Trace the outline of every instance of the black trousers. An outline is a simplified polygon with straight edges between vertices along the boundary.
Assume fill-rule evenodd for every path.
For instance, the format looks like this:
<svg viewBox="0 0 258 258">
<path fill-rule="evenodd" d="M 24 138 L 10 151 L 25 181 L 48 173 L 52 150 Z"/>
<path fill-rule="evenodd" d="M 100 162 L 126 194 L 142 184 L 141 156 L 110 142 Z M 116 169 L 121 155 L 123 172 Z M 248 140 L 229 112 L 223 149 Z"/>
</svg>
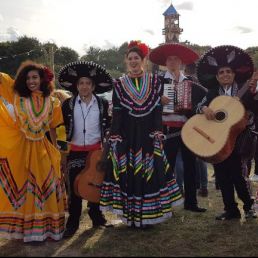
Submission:
<svg viewBox="0 0 258 258">
<path fill-rule="evenodd" d="M 254 174 L 257 175 L 258 175 L 258 139 L 257 141 L 256 148 L 254 158 Z M 252 165 L 252 159 L 250 160 L 248 160 L 247 163 L 248 171 L 250 176 Z"/>
<path fill-rule="evenodd" d="M 67 163 L 69 175 L 70 190 L 69 207 L 69 216 L 67 224 L 67 227 L 78 227 L 82 211 L 82 198 L 79 197 L 75 194 L 74 189 L 74 183 L 75 179 L 80 172 L 84 169 L 88 152 L 75 152 L 71 151 L 67 159 Z M 89 210 L 88 213 L 93 223 L 93 224 L 97 224 L 102 221 L 105 220 L 103 215 L 99 208 L 99 204 L 88 202 L 88 206 Z"/>
<path fill-rule="evenodd" d="M 196 157 L 183 143 L 180 135 L 166 140 L 165 143 L 164 147 L 166 155 L 167 155 L 168 161 L 173 170 L 174 168 L 175 170 L 176 157 L 179 150 L 180 149 L 181 149 L 183 165 L 184 167 L 184 183 L 185 199 L 184 203 L 185 207 L 190 207 L 197 206 L 196 187 Z M 173 134 L 181 131 L 181 128 L 169 128 L 165 127 L 163 132 L 167 135 L 168 134 Z"/>
<path fill-rule="evenodd" d="M 214 164 L 214 169 L 219 186 L 222 193 L 223 200 L 224 206 L 224 210 L 228 212 L 238 212 L 237 204 L 235 200 L 235 193 L 234 189 L 236 190 L 238 197 L 242 200 L 244 204 L 243 208 L 246 212 L 251 209 L 253 202 L 249 193 L 246 181 L 242 173 L 241 158 L 237 153 L 233 152 L 226 160 L 218 164 Z"/>
<path fill-rule="evenodd" d="M 255 151 L 254 162 L 255 162 L 254 173 L 255 175 L 258 175 L 258 140 L 257 140 L 257 144 L 256 144 L 256 151 Z M 251 167 L 251 164 L 250 164 L 250 167 Z M 250 168 L 250 171 L 251 171 L 251 168 Z M 250 163 L 252 162 L 250 161 Z"/>
</svg>

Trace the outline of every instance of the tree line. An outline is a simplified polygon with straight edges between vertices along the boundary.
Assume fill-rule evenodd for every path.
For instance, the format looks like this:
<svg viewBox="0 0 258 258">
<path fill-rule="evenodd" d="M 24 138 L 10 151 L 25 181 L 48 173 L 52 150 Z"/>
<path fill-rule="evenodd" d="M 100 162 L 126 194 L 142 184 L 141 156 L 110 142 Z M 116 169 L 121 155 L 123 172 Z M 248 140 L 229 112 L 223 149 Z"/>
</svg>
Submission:
<svg viewBox="0 0 258 258">
<path fill-rule="evenodd" d="M 68 63 L 81 60 L 82 61 L 92 61 L 104 66 L 111 75 L 116 78 L 127 71 L 124 63 L 124 59 L 128 43 L 126 42 L 119 46 L 104 50 L 100 48 L 91 46 L 86 50 L 84 55 L 80 57 L 76 51 L 68 47 L 63 46 L 59 47 L 53 43 L 40 43 L 38 39 L 26 36 L 22 36 L 16 41 L 0 42 L 0 71 L 7 73 L 14 77 L 19 66 L 22 62 L 28 59 L 41 63 L 48 66 L 54 70 L 56 75 L 57 75 L 61 68 Z M 199 54 L 201 55 L 212 47 L 210 46 L 201 46 L 187 42 L 187 45 L 193 49 Z M 258 68 L 258 47 L 250 47 L 245 50 L 250 54 L 254 61 L 255 67 Z"/>
</svg>

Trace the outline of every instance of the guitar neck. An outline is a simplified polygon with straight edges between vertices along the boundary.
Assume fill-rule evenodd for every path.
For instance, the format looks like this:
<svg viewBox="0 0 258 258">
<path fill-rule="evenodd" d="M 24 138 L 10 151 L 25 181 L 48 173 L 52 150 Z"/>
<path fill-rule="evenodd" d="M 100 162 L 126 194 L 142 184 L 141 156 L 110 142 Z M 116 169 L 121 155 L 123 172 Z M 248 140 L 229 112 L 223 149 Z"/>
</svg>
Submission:
<svg viewBox="0 0 258 258">
<path fill-rule="evenodd" d="M 238 98 L 241 99 L 247 91 L 249 89 L 249 85 L 247 81 L 241 88 L 238 92 L 237 95 Z"/>
</svg>

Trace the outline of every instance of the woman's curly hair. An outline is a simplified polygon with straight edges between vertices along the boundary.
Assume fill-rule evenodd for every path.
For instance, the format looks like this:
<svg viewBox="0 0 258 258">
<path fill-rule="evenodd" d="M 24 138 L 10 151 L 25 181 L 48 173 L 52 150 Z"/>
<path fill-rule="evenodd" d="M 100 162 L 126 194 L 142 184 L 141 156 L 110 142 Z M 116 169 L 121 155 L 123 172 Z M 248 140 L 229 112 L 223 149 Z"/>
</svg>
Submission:
<svg viewBox="0 0 258 258">
<path fill-rule="evenodd" d="M 23 62 L 18 69 L 14 85 L 14 91 L 16 91 L 20 97 L 27 97 L 31 96 L 31 91 L 27 86 L 27 76 L 30 71 L 38 71 L 41 80 L 40 89 L 42 92 L 44 97 L 45 97 L 49 96 L 54 89 L 54 85 L 53 80 L 54 76 L 52 71 L 48 68 L 42 65 L 29 60 L 24 62 Z"/>
</svg>

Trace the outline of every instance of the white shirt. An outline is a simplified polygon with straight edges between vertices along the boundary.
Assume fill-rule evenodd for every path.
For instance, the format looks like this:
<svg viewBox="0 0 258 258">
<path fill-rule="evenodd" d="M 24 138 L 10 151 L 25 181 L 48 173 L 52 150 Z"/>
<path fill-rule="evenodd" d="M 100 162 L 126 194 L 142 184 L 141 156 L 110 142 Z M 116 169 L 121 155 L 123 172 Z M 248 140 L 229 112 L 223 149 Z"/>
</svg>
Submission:
<svg viewBox="0 0 258 258">
<path fill-rule="evenodd" d="M 167 71 L 164 76 L 164 78 L 172 79 L 173 81 L 176 80 L 175 75 L 171 73 L 168 71 Z M 183 73 L 181 70 L 180 73 L 178 83 L 182 82 L 183 80 L 187 78 Z"/>
<path fill-rule="evenodd" d="M 230 96 L 232 95 L 232 86 L 228 86 L 230 87 L 225 87 L 223 88 L 225 93 L 225 95 Z"/>
<path fill-rule="evenodd" d="M 172 114 L 162 116 L 162 120 L 165 122 L 175 121 L 176 122 L 185 122 L 187 121 L 187 117 L 183 115 L 175 114 L 172 113 Z M 175 78 L 174 74 L 172 74 L 168 71 L 167 71 L 164 76 L 164 78 L 169 79 L 171 79 L 173 82 L 175 79 Z M 187 78 L 180 70 L 180 74 L 179 78 L 178 83 L 182 82 L 183 80 Z"/>
<path fill-rule="evenodd" d="M 101 141 L 100 119 L 99 118 L 100 113 L 97 100 L 95 96 L 93 94 L 91 100 L 89 104 L 87 106 L 86 103 L 82 101 L 79 95 L 78 95 L 75 102 L 74 113 L 74 130 L 72 139 L 71 143 L 78 146 L 82 146 L 95 144 Z M 85 129 L 85 134 L 84 132 Z"/>
</svg>

